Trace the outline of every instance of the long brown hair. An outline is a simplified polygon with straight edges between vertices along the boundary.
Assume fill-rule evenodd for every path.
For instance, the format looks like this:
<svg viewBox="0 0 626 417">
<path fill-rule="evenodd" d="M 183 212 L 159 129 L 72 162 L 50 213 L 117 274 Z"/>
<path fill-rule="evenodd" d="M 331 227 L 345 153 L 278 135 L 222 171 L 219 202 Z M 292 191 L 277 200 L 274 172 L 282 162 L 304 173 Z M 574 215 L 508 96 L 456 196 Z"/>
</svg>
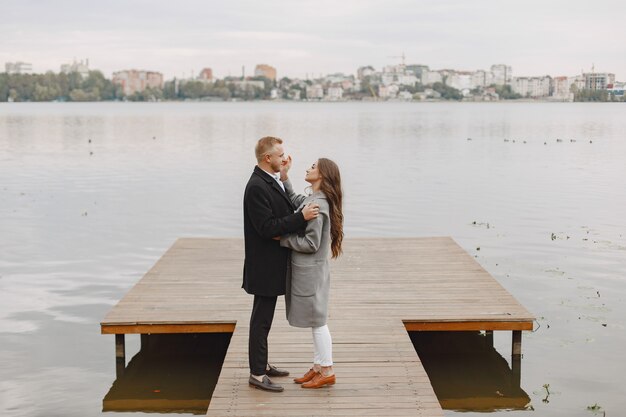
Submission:
<svg viewBox="0 0 626 417">
<path fill-rule="evenodd" d="M 339 169 L 336 163 L 326 158 L 319 158 L 317 166 L 322 179 L 320 189 L 325 195 L 329 204 L 330 210 L 330 226 L 332 258 L 337 258 L 342 252 L 342 243 L 344 235 L 343 230 L 343 221 L 342 204 L 343 194 L 341 184 L 341 178 Z"/>
</svg>

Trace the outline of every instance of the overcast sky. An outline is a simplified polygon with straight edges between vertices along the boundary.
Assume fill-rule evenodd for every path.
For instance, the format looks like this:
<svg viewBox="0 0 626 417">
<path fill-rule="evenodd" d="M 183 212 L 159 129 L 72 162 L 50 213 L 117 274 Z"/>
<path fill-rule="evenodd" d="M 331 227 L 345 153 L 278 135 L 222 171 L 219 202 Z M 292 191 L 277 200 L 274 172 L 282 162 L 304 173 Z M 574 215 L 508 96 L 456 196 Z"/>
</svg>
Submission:
<svg viewBox="0 0 626 417">
<path fill-rule="evenodd" d="M 400 62 L 399 55 L 405 53 L 407 64 L 427 64 L 433 69 L 451 68 L 461 70 L 488 69 L 493 63 L 505 63 L 512 66 L 514 75 L 573 75 L 590 70 L 593 63 L 597 72 L 614 72 L 619 80 L 626 80 L 626 0 L 529 0 L 521 1 L 499 0 L 450 0 L 416 1 L 394 0 L 238 1 L 182 0 L 172 1 L 150 0 L 108 0 L 99 2 L 71 0 L 0 0 L 0 70 L 4 70 L 4 62 L 25 61 L 31 63 L 36 72 L 59 71 L 61 64 L 77 59 L 89 58 L 91 68 L 102 70 L 109 78 L 113 71 L 133 68 L 160 71 L 168 78 L 195 75 L 204 67 L 212 68 L 215 76 L 240 75 L 244 65 L 247 76 L 252 74 L 257 63 L 267 63 L 277 68 L 278 76 L 301 77 L 340 72 L 353 74 L 359 66 L 371 65 L 376 68 Z"/>
</svg>

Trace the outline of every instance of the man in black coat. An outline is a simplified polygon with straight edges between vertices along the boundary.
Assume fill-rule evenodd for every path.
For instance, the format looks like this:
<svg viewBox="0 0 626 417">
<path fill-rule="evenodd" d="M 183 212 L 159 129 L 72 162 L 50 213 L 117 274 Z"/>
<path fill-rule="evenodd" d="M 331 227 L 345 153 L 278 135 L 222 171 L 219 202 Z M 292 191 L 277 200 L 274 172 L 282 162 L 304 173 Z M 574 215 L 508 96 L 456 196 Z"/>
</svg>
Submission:
<svg viewBox="0 0 626 417">
<path fill-rule="evenodd" d="M 289 373 L 268 364 L 268 353 L 267 340 L 274 314 L 277 296 L 285 294 L 287 270 L 290 259 L 289 249 L 281 247 L 276 237 L 295 232 L 304 227 L 307 221 L 318 216 L 320 206 L 310 205 L 295 213 L 295 208 L 286 194 L 279 174 L 282 166 L 287 163 L 281 139 L 272 137 L 264 137 L 259 140 L 254 151 L 258 162 L 246 186 L 244 197 L 244 222 L 245 256 L 242 288 L 248 293 L 254 295 L 253 309 L 251 314 L 249 340 L 250 385 L 265 390 L 279 392 L 283 390 L 281 386 L 273 383 L 268 376 L 287 376 Z"/>
</svg>

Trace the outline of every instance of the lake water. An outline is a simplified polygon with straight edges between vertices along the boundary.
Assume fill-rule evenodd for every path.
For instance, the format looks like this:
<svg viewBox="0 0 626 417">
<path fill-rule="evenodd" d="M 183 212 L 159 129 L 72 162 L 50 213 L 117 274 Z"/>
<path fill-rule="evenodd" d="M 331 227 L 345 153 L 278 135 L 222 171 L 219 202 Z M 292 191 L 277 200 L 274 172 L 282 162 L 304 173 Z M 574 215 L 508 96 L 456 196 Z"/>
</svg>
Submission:
<svg viewBox="0 0 626 417">
<path fill-rule="evenodd" d="M 569 103 L 256 103 L 48 103 L 0 104 L 0 414 L 4 416 L 101 416 L 103 399 L 115 379 L 113 336 L 99 335 L 99 321 L 179 236 L 242 237 L 242 192 L 255 163 L 253 148 L 259 136 L 281 136 L 294 161 L 291 175 L 297 189 L 305 189 L 304 170 L 320 156 L 336 160 L 342 171 L 345 193 L 345 236 L 451 236 L 539 319 L 534 333 L 524 333 L 521 387 L 539 416 L 593 416 L 588 407 L 597 404 L 609 416 L 626 414 L 626 362 L 623 357 L 626 335 L 626 108 L 622 104 Z M 495 348 L 506 360 L 510 358 L 510 332 L 495 333 Z M 127 358 L 138 350 L 138 342 L 129 336 Z"/>
</svg>

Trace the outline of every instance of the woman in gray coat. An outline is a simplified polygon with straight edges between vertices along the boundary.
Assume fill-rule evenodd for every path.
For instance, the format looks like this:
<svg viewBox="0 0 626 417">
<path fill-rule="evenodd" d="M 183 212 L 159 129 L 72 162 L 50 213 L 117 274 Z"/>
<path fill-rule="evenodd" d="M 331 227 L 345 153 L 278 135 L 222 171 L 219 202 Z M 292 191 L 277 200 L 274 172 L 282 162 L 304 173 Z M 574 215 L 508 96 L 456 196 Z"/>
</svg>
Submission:
<svg viewBox="0 0 626 417">
<path fill-rule="evenodd" d="M 332 160 L 321 158 L 307 170 L 305 180 L 311 184 L 312 193 L 307 196 L 296 194 L 285 172 L 283 176 L 285 189 L 293 204 L 300 209 L 311 203 L 319 203 L 319 216 L 309 221 L 304 230 L 299 233 L 282 236 L 280 245 L 292 249 L 290 272 L 287 279 L 286 296 L 287 319 L 292 326 L 312 328 L 314 347 L 314 355 L 313 366 L 303 377 L 294 379 L 296 383 L 302 384 L 302 388 L 317 388 L 336 383 L 336 378 L 332 368 L 332 339 L 327 325 L 328 305 L 330 285 L 329 257 L 336 258 L 340 255 L 343 235 L 342 192 L 339 168 Z"/>
</svg>

